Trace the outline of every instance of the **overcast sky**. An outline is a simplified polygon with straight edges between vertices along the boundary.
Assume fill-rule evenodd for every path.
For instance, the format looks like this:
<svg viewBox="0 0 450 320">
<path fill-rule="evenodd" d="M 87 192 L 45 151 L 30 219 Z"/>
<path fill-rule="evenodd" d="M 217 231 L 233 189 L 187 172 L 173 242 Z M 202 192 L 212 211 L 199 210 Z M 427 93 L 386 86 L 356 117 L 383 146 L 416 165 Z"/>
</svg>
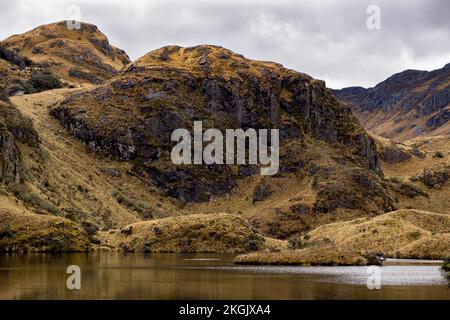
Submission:
<svg viewBox="0 0 450 320">
<path fill-rule="evenodd" d="M 288 67 L 308 74 L 316 78 L 325 80 L 328 86 L 334 88 L 356 85 L 371 87 L 394 73 L 407 69 L 433 70 L 450 62 L 450 0 L 383 0 L 340 0 L 290 1 L 276 0 L 266 1 L 206 0 L 198 1 L 174 0 L 134 1 L 114 0 L 103 1 L 87 0 L 72 1 L 50 0 L 29 1 L 13 0 L 0 0 L 0 38 L 4 39 L 12 34 L 24 32 L 39 25 L 72 18 L 66 11 L 73 4 L 81 9 L 81 20 L 95 24 L 106 34 L 112 44 L 125 50 L 133 60 L 147 52 L 165 45 L 174 44 L 185 46 L 204 44 L 220 45 L 254 59 L 277 61 Z M 368 5 L 377 5 L 380 9 L 380 29 L 369 30 L 366 21 L 373 15 L 367 13 Z"/>
</svg>

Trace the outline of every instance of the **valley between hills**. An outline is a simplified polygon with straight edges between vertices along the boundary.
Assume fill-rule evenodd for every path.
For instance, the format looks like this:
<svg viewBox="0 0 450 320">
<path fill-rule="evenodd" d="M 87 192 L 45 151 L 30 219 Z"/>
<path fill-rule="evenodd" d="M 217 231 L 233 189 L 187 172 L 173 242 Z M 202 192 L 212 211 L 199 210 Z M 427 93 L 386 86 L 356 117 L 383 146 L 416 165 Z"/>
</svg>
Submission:
<svg viewBox="0 0 450 320">
<path fill-rule="evenodd" d="M 0 42 L 0 252 L 81 252 L 95 250 L 134 252 L 202 252 L 238 254 L 236 264 L 363 265 L 373 263 L 380 257 L 443 259 L 450 256 L 450 135 L 446 113 L 450 105 L 448 67 L 429 75 L 413 72 L 373 89 L 329 90 L 322 81 L 272 62 L 250 60 L 225 48 L 209 45 L 190 47 L 168 46 L 153 51 L 132 62 L 123 50 L 113 47 L 97 27 L 83 22 L 80 30 L 67 30 L 64 21 L 39 27 L 22 35 L 15 35 Z M 170 161 L 171 133 L 176 128 L 192 128 L 193 121 L 201 119 L 207 128 L 280 128 L 280 171 L 275 176 L 261 176 L 257 165 L 219 165 L 203 166 L 175 165 Z M 401 91 L 406 102 L 402 104 L 397 89 Z M 423 130 L 412 129 L 425 124 L 431 124 Z M 418 108 L 409 107 L 416 97 Z M 392 131 L 387 118 L 394 122 Z M 377 103 L 381 98 L 391 102 Z"/>
</svg>

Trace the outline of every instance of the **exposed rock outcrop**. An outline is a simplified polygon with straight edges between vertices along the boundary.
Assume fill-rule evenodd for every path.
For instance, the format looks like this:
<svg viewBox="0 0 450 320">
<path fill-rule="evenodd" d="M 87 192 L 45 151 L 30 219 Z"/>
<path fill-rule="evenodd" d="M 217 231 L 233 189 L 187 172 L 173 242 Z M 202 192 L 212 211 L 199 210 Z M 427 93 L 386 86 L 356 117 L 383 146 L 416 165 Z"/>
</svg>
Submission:
<svg viewBox="0 0 450 320">
<path fill-rule="evenodd" d="M 6 47 L 2 45 L 0 45 L 0 59 L 2 59 L 12 63 L 12 64 L 16 65 L 21 68 L 25 68 L 26 66 L 30 66 L 32 63 L 32 61 L 26 57 L 24 57 L 17 51 L 19 50 L 11 50 Z"/>
<path fill-rule="evenodd" d="M 390 146 L 386 146 L 380 147 L 380 158 L 384 161 L 390 164 L 392 164 L 404 162 L 410 159 L 411 158 L 411 154 L 404 150 L 396 146 L 392 143 Z"/>
<path fill-rule="evenodd" d="M 32 125 L 31 120 L 23 116 L 8 99 L 0 88 L 0 175 L 0 180 L 8 182 L 19 182 L 23 176 L 23 172 L 21 162 L 21 151 L 18 145 L 19 142 L 30 146 L 37 149 L 39 141 L 38 135 Z"/>
<path fill-rule="evenodd" d="M 73 95 L 52 109 L 51 113 L 63 123 L 70 132 L 83 141 L 90 150 L 113 156 L 117 159 L 134 163 L 134 171 L 163 190 L 169 195 L 186 202 L 206 201 L 211 197 L 227 193 L 233 188 L 242 171 L 219 165 L 203 166 L 173 166 L 169 157 L 173 143 L 170 139 L 172 131 L 178 128 L 191 129 L 194 120 L 202 120 L 205 129 L 214 127 L 223 130 L 227 128 L 280 128 L 281 150 L 281 172 L 299 172 L 303 170 L 298 163 L 305 163 L 301 152 L 290 155 L 287 146 L 300 141 L 321 141 L 337 152 L 335 157 L 355 168 L 361 168 L 376 175 L 381 175 L 378 156 L 373 139 L 367 135 L 348 107 L 336 100 L 326 88 L 324 82 L 285 68 L 275 63 L 249 60 L 224 48 L 212 46 L 201 46 L 186 48 L 170 46 L 150 52 L 129 66 L 107 83 L 91 91 Z M 331 210 L 341 205 L 338 201 Z M 320 179 L 325 182 L 328 176 Z"/>
<path fill-rule="evenodd" d="M 431 188 L 440 188 L 444 184 L 450 179 L 450 166 L 439 166 L 427 169 L 426 169 L 419 175 L 415 177 L 413 177 L 413 181 L 417 179 L 424 183 L 427 186 Z"/>
<path fill-rule="evenodd" d="M 81 23 L 79 29 L 74 28 L 68 29 L 66 20 L 41 26 L 20 35 L 14 35 L 0 42 L 0 58 L 4 57 L 21 67 L 33 64 L 50 72 L 63 79 L 73 82 L 85 82 L 98 83 L 111 77 L 119 70 L 131 61 L 123 50 L 111 46 L 105 35 L 99 31 L 97 27 L 91 24 Z"/>
</svg>

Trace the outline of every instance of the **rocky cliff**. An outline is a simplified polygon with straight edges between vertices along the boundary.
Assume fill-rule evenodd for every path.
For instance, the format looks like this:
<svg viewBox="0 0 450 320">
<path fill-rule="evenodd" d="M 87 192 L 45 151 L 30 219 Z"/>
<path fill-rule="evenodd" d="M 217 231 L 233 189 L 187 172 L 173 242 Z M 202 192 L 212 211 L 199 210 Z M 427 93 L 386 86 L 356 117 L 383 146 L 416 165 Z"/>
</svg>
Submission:
<svg viewBox="0 0 450 320">
<path fill-rule="evenodd" d="M 399 208 L 414 208 L 446 214 L 448 210 L 449 175 L 448 170 L 448 139 L 419 140 L 411 147 L 377 137 L 376 143 L 353 115 L 349 107 L 336 99 L 321 81 L 271 62 L 254 61 L 221 47 L 205 45 L 187 48 L 169 46 L 153 51 L 130 64 L 124 52 L 109 46 L 106 38 L 93 25 L 83 24 L 81 30 L 68 30 L 62 22 L 37 28 L 24 35 L 11 37 L 0 44 L 0 86 L 7 90 L 0 90 L 0 251 L 83 251 L 93 247 L 106 247 L 128 251 L 186 251 L 243 252 L 257 250 L 277 251 L 290 245 L 302 245 L 299 236 L 319 226 L 337 221 L 371 217 Z M 192 129 L 193 121 L 203 120 L 203 128 L 280 129 L 280 169 L 275 176 L 261 176 L 257 165 L 174 165 L 169 152 L 175 144 L 170 138 L 172 131 L 179 128 Z M 363 98 L 366 88 L 354 88 L 341 91 L 348 97 Z M 437 127 L 447 116 L 432 112 L 427 121 Z M 333 256 L 342 254 L 327 241 L 326 250 Z M 54 77 L 66 88 L 52 90 Z M 313 245 L 308 252 L 318 256 Z M 75 74 L 71 69 L 83 71 Z"/>
<path fill-rule="evenodd" d="M 170 151 L 174 144 L 170 139 L 172 131 L 178 128 L 192 128 L 194 120 L 203 120 L 203 128 L 256 128 L 280 128 L 281 149 L 279 174 L 273 178 L 287 176 L 296 176 L 300 179 L 309 177 L 314 179 L 313 187 L 318 198 L 300 210 L 308 215 L 317 212 L 333 212 L 338 209 L 383 212 L 392 208 L 393 202 L 384 190 L 377 152 L 373 141 L 353 116 L 349 108 L 335 99 L 323 82 L 271 62 L 254 61 L 220 47 L 203 45 L 189 48 L 174 46 L 165 47 L 151 52 L 131 64 L 106 83 L 92 90 L 73 95 L 54 107 L 51 112 L 72 134 L 84 142 L 90 150 L 132 163 L 134 173 L 169 196 L 185 203 L 206 201 L 229 193 L 244 179 L 258 172 L 253 167 L 237 167 L 221 165 L 199 166 L 175 166 L 170 159 Z M 261 201 L 270 196 L 270 190 L 260 199 L 258 188 L 254 192 L 255 200 Z"/>
<path fill-rule="evenodd" d="M 19 182 L 23 177 L 24 173 L 21 164 L 21 151 L 18 143 L 25 144 L 33 148 L 37 148 L 39 141 L 38 135 L 32 125 L 31 120 L 23 116 L 9 100 L 3 89 L 0 88 L 0 180 L 3 182 Z"/>
</svg>

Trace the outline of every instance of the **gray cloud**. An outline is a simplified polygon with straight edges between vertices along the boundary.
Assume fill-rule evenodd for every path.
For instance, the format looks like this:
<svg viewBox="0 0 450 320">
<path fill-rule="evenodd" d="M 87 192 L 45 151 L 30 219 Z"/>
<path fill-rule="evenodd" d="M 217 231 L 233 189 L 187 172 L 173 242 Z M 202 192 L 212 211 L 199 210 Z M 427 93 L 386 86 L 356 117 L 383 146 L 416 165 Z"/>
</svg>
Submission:
<svg viewBox="0 0 450 320">
<path fill-rule="evenodd" d="M 312 1 L 244 1 L 230 0 L 208 1 L 159 0 L 155 1 L 83 0 L 59 1 L 46 0 L 34 1 L 2 0 L 0 16 L 0 38 L 5 38 L 11 34 L 24 32 L 41 24 L 67 19 L 66 8 L 72 4 L 81 7 L 81 20 L 95 24 L 109 37 L 111 43 L 127 51 L 133 60 L 149 51 L 171 43 L 186 46 L 209 43 L 220 45 L 254 59 L 271 60 L 326 81 L 328 86 L 337 88 L 353 85 L 372 86 L 394 73 L 407 69 L 437 69 L 450 62 L 450 2 L 446 0 L 423 1 L 419 0 L 356 0 L 338 1 L 334 0 Z M 381 7 L 381 30 L 368 30 L 366 26 L 367 7 L 372 4 Z"/>
</svg>

